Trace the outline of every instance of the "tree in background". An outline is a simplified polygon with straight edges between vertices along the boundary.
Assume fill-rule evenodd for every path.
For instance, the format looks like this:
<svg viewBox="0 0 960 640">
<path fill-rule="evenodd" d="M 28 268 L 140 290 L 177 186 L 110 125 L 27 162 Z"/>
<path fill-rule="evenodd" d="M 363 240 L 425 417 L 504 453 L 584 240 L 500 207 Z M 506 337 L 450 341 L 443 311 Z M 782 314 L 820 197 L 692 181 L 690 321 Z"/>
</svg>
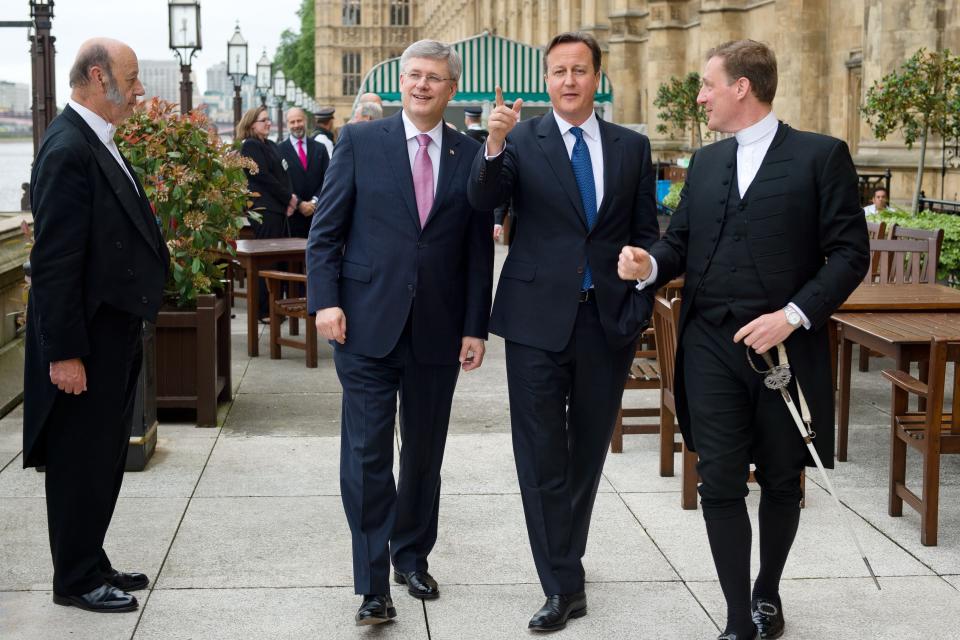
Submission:
<svg viewBox="0 0 960 640">
<path fill-rule="evenodd" d="M 672 139 L 673 130 L 683 133 L 689 129 L 692 134 L 691 146 L 695 149 L 702 147 L 702 125 L 706 125 L 707 119 L 704 107 L 696 102 L 702 80 L 697 72 L 692 72 L 683 78 L 673 77 L 659 87 L 653 105 L 659 109 L 657 117 L 666 124 L 657 124 L 656 130 L 662 134 L 670 132 Z M 667 124 L 672 125 L 670 129 Z"/>
<path fill-rule="evenodd" d="M 315 95 L 315 0 L 302 0 L 297 13 L 301 20 L 300 33 L 287 29 L 281 35 L 281 40 L 275 55 L 275 69 L 282 69 L 287 79 L 292 81 L 306 93 L 311 96 Z"/>
<path fill-rule="evenodd" d="M 956 138 L 960 131 L 960 58 L 952 55 L 949 50 L 927 52 L 922 47 L 897 70 L 883 77 L 868 90 L 861 111 L 877 139 L 884 140 L 893 131 L 900 131 L 908 148 L 919 139 L 921 146 L 911 210 L 917 214 L 928 139 L 931 132 L 945 139 Z"/>
</svg>

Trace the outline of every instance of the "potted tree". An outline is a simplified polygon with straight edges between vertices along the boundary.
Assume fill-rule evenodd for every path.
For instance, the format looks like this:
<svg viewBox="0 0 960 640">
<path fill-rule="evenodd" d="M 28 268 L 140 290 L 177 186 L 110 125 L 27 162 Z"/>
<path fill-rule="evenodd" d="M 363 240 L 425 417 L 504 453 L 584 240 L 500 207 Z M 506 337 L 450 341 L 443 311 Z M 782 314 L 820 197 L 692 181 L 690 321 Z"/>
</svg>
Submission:
<svg viewBox="0 0 960 640">
<path fill-rule="evenodd" d="M 117 130 L 117 143 L 143 184 L 166 239 L 172 261 L 165 294 L 166 301 L 155 324 L 156 407 L 196 409 L 197 426 L 216 426 L 217 402 L 231 399 L 230 362 L 231 358 L 229 305 L 226 296 L 225 258 L 231 255 L 250 204 L 244 167 L 255 172 L 257 166 L 219 138 L 202 109 L 179 115 L 175 104 L 155 98 L 140 105 L 132 117 Z"/>
</svg>

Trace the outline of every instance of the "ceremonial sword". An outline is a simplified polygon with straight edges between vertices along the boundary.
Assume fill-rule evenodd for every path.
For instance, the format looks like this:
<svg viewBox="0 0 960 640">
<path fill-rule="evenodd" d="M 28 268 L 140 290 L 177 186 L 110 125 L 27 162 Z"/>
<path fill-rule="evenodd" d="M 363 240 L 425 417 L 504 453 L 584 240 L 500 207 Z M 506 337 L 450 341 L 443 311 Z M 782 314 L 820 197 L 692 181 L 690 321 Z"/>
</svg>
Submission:
<svg viewBox="0 0 960 640">
<path fill-rule="evenodd" d="M 754 366 L 750 353 L 750 347 L 747 347 L 747 360 L 753 370 L 765 375 L 764 384 L 769 389 L 779 391 L 824 482 L 833 500 L 841 519 L 853 540 L 868 571 L 878 590 L 881 590 L 881 586 L 863 549 L 846 511 L 843 507 L 823 465 L 822 461 L 813 443 L 814 434 L 811 428 L 811 417 L 798 380 L 797 389 L 803 417 L 799 412 L 787 388 L 791 378 L 791 374 L 785 346 L 780 342 L 777 347 L 780 364 L 775 365 L 769 351 L 759 354 L 770 368 L 767 372 L 760 371 Z"/>
</svg>

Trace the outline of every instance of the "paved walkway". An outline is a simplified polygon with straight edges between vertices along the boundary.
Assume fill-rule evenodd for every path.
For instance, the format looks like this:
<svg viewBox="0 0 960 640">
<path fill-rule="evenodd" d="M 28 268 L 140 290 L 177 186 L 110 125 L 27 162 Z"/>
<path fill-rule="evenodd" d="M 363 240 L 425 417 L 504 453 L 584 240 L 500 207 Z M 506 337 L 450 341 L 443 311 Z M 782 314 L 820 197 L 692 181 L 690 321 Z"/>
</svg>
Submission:
<svg viewBox="0 0 960 640">
<path fill-rule="evenodd" d="M 221 428 L 201 430 L 186 424 L 161 424 L 158 449 L 146 471 L 127 475 L 106 546 L 117 567 L 147 572 L 154 580 L 135 614 L 97 615 L 52 605 L 42 475 L 21 468 L 19 410 L 0 421 L 0 636 L 3 640 L 76 638 L 93 640 L 254 639 L 268 638 L 485 640 L 527 638 L 526 622 L 543 601 L 527 543 L 510 444 L 502 341 L 493 337 L 482 369 L 460 377 L 444 466 L 439 539 L 430 564 L 443 592 L 439 600 L 424 604 L 396 588 L 397 621 L 375 628 L 356 628 L 351 620 L 360 599 L 352 593 L 349 537 L 338 489 L 339 390 L 329 349 L 323 345 L 319 370 L 306 370 L 301 353 L 287 350 L 282 360 L 246 359 L 242 306 L 233 325 L 235 402 L 221 408 Z M 918 516 L 908 507 L 900 520 L 886 515 L 889 389 L 877 372 L 891 362 L 873 360 L 870 374 L 855 374 L 850 461 L 839 465 L 833 479 L 855 516 L 856 527 L 884 588 L 877 593 L 816 477 L 809 477 L 807 505 L 782 588 L 788 623 L 786 638 L 956 638 L 956 614 L 960 601 L 960 456 L 944 461 L 940 546 L 921 547 Z M 678 479 L 658 476 L 655 436 L 627 436 L 624 454 L 609 455 L 598 497 L 586 560 L 590 614 L 573 622 L 557 637 L 595 639 L 714 639 L 725 614 L 699 511 L 681 510 Z M 655 401 L 654 393 L 635 397 Z"/>
</svg>

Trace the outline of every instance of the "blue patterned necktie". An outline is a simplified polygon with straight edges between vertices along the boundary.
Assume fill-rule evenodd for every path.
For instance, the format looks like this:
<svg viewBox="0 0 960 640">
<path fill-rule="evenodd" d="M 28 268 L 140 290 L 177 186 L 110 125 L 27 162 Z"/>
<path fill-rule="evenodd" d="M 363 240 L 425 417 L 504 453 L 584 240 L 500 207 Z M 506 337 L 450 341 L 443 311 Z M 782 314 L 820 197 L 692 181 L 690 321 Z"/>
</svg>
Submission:
<svg viewBox="0 0 960 640">
<path fill-rule="evenodd" d="M 596 222 L 597 214 L 596 191 L 592 163 L 589 150 L 583 138 L 583 130 L 579 127 L 571 127 L 570 132 L 576 137 L 571 156 L 571 164 L 581 198 L 589 229 L 593 228 Z M 588 263 L 585 267 L 582 283 L 582 290 L 587 290 L 593 286 L 592 273 Z"/>
</svg>

